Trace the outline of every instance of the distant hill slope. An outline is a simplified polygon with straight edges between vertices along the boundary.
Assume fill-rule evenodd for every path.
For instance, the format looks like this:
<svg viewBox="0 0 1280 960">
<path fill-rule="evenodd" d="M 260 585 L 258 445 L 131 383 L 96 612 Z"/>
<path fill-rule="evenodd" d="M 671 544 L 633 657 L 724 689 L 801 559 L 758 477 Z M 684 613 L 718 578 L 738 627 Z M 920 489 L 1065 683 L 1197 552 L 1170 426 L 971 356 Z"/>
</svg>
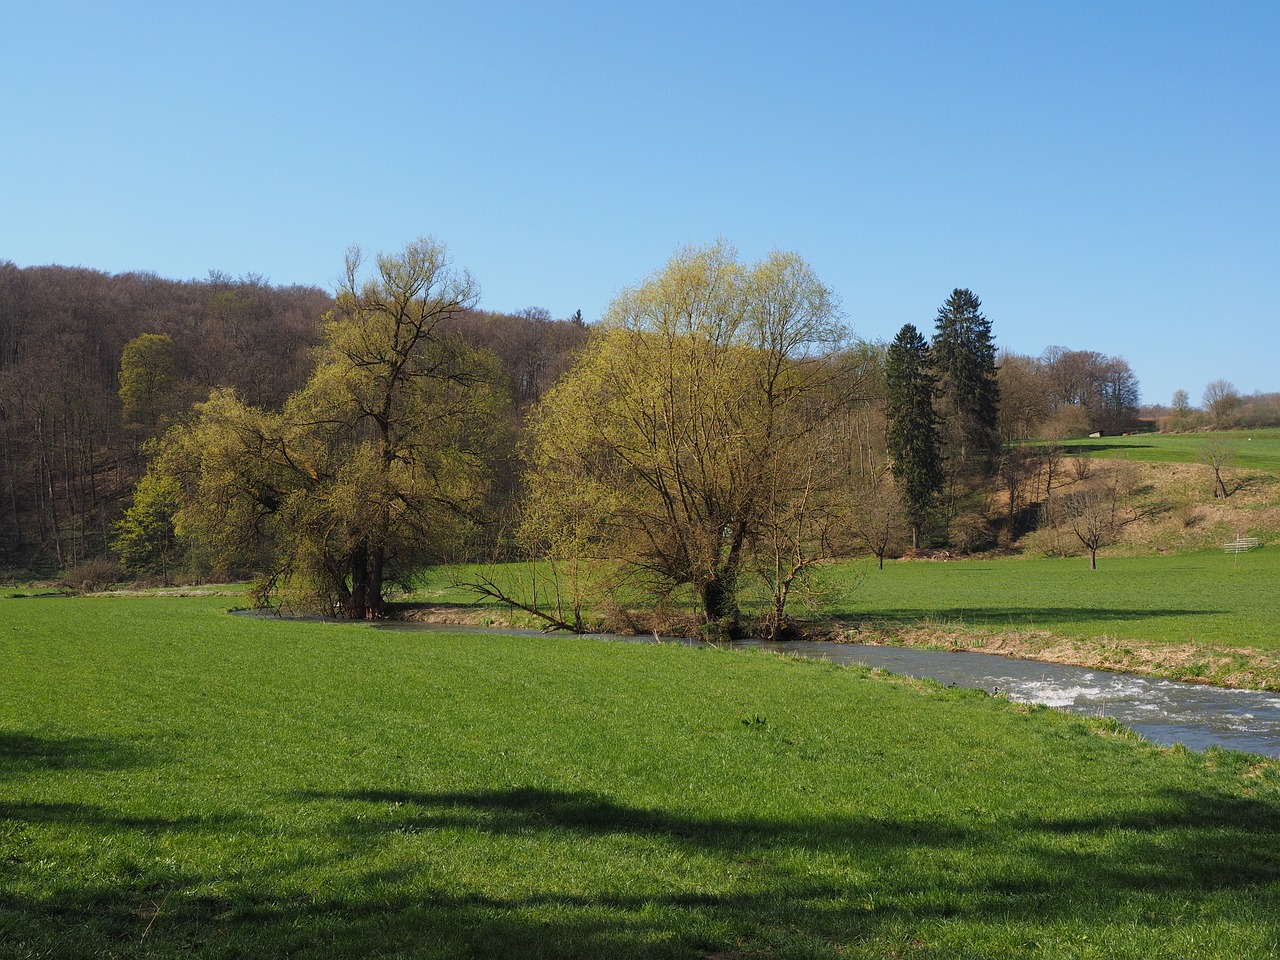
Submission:
<svg viewBox="0 0 1280 960">
<path fill-rule="evenodd" d="M 1242 434 L 1146 435 L 1064 443 L 1069 455 L 1055 480 L 1053 496 L 1061 502 L 1088 483 L 1129 474 L 1119 485 L 1130 491 L 1117 502 L 1117 510 L 1124 519 L 1118 537 L 1107 549 L 1113 553 L 1171 553 L 1220 548 L 1228 541 L 1241 536 L 1259 537 L 1264 545 L 1280 546 L 1280 430 Z M 1061 523 L 1056 531 L 1042 524 L 1021 538 L 1019 548 L 1028 554 L 1076 554 L 1082 550 L 1069 521 Z M 1228 439 L 1235 454 L 1219 467 L 1229 497 L 1217 496 L 1214 469 L 1201 457 L 1211 439 Z M 1044 491 L 1041 487 L 1030 499 L 1038 510 L 1044 507 Z"/>
</svg>

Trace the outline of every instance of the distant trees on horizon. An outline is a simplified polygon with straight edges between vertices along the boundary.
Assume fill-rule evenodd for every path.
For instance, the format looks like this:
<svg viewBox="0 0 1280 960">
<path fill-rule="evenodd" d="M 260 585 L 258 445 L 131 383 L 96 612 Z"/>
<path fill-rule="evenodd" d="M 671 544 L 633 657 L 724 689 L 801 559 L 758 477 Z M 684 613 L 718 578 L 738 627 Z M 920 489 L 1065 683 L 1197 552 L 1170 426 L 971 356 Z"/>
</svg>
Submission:
<svg viewBox="0 0 1280 960">
<path fill-rule="evenodd" d="M 1280 426 L 1280 392 L 1259 392 L 1243 396 L 1230 381 L 1222 378 L 1207 383 L 1202 395 L 1202 407 L 1192 406 L 1190 395 L 1184 388 L 1176 390 L 1169 405 L 1151 404 L 1144 407 L 1142 413 L 1145 418 L 1155 423 L 1161 432 L 1182 432 L 1212 430 L 1251 429 Z"/>
</svg>

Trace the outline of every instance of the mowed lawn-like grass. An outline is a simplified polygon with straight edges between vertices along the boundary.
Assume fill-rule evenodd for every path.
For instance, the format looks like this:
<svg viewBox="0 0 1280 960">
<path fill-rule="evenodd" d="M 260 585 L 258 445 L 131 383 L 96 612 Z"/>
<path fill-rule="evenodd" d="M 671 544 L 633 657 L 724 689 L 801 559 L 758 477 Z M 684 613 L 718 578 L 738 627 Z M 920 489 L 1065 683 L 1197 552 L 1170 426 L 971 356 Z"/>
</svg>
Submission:
<svg viewBox="0 0 1280 960">
<path fill-rule="evenodd" d="M 768 655 L 576 639 L 408 633 L 226 616 L 224 599 L 0 599 L 0 955 L 8 957 L 1063 957 L 1274 957 L 1280 938 L 1280 776 L 1275 763 L 1231 753 L 1158 749 L 1093 721 L 853 669 Z"/>
</svg>

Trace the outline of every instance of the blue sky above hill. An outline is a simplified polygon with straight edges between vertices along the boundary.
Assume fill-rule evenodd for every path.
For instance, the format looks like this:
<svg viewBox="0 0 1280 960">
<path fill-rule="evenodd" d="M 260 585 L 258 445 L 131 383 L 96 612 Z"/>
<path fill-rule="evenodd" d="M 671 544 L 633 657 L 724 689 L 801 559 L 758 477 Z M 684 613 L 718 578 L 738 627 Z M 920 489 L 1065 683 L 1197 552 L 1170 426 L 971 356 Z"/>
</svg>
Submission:
<svg viewBox="0 0 1280 960">
<path fill-rule="evenodd" d="M 1177 387 L 1198 400 L 1206 382 L 1226 377 L 1243 392 L 1280 390 L 1280 298 L 1280 6 L 1269 2 L 896 3 L 599 3 L 235 2 L 216 4 L 49 2 L 13 5 L 3 29 L 0 259 L 202 278 L 211 270 L 262 274 L 275 283 L 333 285 L 348 244 L 393 251 L 420 234 L 436 235 L 480 281 L 484 308 L 599 316 L 617 291 L 660 267 L 678 246 L 728 239 L 750 260 L 777 248 L 799 251 L 837 293 L 857 334 L 887 341 L 907 321 L 929 331 L 937 307 L 957 285 L 979 294 L 999 345 L 1034 355 L 1053 344 L 1126 357 L 1139 377 L 1145 401 L 1167 403 Z"/>
</svg>

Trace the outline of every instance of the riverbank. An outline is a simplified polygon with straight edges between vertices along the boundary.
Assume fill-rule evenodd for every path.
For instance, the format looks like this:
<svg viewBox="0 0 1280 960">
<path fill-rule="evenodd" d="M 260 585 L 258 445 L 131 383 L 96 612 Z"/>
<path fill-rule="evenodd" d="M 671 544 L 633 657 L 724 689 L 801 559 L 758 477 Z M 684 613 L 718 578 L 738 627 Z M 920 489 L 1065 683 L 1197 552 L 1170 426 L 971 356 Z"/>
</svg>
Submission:
<svg viewBox="0 0 1280 960">
<path fill-rule="evenodd" d="M 1172 643 L 1103 637 L 1088 638 L 1068 637 L 1048 631 L 982 631 L 950 629 L 944 626 L 908 626 L 862 623 L 851 629 L 840 629 L 837 642 L 990 653 L 1006 657 L 1136 674 L 1145 676 L 1238 689 L 1280 690 L 1280 658 L 1275 653 L 1248 648 L 1215 647 L 1190 643 Z M 818 632 L 831 636 L 829 628 Z"/>
<path fill-rule="evenodd" d="M 1277 653 L 1242 647 L 1211 647 L 1201 644 L 1148 641 L 1107 637 L 1085 638 L 1071 637 L 1044 630 L 986 630 L 935 624 L 909 625 L 862 622 L 852 627 L 839 621 L 825 620 L 801 624 L 797 637 L 802 640 L 989 653 L 1017 659 L 1091 668 L 1236 689 L 1280 690 L 1280 657 Z M 405 605 L 395 611 L 395 618 L 402 621 L 486 628 L 530 627 L 528 623 L 508 618 L 494 609 L 435 603 L 429 606 Z M 683 635 L 695 634 L 691 619 Z"/>
</svg>

